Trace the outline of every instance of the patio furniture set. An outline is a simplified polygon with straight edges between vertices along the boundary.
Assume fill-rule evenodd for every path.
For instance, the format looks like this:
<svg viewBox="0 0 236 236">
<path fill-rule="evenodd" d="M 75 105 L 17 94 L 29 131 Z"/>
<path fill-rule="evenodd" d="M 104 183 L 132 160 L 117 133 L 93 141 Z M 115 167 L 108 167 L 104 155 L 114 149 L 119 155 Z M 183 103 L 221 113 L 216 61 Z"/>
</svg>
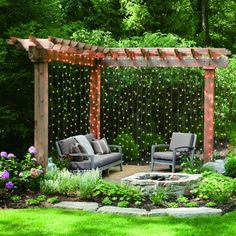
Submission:
<svg viewBox="0 0 236 236">
<path fill-rule="evenodd" d="M 101 139 L 96 139 L 94 134 L 90 133 L 91 134 L 73 136 L 56 142 L 56 146 L 58 153 L 59 157 L 62 159 L 69 156 L 70 161 L 70 165 L 71 171 L 76 171 L 96 169 L 97 168 L 102 171 L 118 165 L 120 166 L 120 171 L 122 171 L 122 150 L 121 146 L 117 145 L 108 145 L 105 138 Z M 180 164 L 180 159 L 183 154 L 188 155 L 192 157 L 195 151 L 196 141 L 197 137 L 196 134 L 187 133 L 173 132 L 172 135 L 170 144 L 162 144 L 152 145 L 151 152 L 151 171 L 154 171 L 154 164 L 161 165 L 169 165 L 174 173 L 175 171 L 175 167 Z M 165 148 L 168 150 L 161 150 Z"/>
</svg>

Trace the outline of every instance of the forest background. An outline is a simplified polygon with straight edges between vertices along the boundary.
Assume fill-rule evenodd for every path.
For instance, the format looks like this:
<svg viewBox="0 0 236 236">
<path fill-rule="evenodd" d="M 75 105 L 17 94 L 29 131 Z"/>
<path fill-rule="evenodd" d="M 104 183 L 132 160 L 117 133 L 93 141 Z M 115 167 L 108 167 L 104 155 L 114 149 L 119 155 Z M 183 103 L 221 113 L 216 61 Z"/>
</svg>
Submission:
<svg viewBox="0 0 236 236">
<path fill-rule="evenodd" d="M 218 99 L 216 113 L 217 123 L 228 121 L 225 135 L 233 144 L 236 140 L 235 134 L 236 108 L 235 100 L 236 86 L 235 82 L 236 76 L 236 34 L 236 0 L 230 0 L 219 1 L 213 0 L 170 0 L 166 1 L 158 0 L 52 0 L 37 0 L 33 1 L 25 0 L 0 0 L 0 148 L 9 151 L 14 151 L 21 154 L 25 152 L 24 148 L 31 145 L 33 140 L 34 92 L 33 64 L 29 61 L 27 53 L 6 44 L 6 40 L 11 36 L 27 38 L 31 35 L 37 37 L 45 38 L 52 36 L 65 38 L 107 47 L 217 47 L 230 49 L 232 53 L 228 69 L 218 69 L 218 88 L 224 91 Z"/>
</svg>

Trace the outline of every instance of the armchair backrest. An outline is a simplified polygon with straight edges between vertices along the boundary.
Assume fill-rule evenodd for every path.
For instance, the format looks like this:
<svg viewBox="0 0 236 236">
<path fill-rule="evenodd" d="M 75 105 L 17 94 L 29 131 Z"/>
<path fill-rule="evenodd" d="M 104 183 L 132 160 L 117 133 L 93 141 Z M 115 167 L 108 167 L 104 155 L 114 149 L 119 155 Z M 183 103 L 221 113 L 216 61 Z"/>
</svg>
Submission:
<svg viewBox="0 0 236 236">
<path fill-rule="evenodd" d="M 172 150 L 178 147 L 187 146 L 188 146 L 194 149 L 195 149 L 196 142 L 196 138 L 197 136 L 195 134 L 187 133 L 173 132 L 172 135 L 170 144 L 169 149 L 169 150 L 174 151 Z M 182 149 L 178 149 L 178 151 L 189 151 L 189 148 L 180 148 Z"/>
</svg>

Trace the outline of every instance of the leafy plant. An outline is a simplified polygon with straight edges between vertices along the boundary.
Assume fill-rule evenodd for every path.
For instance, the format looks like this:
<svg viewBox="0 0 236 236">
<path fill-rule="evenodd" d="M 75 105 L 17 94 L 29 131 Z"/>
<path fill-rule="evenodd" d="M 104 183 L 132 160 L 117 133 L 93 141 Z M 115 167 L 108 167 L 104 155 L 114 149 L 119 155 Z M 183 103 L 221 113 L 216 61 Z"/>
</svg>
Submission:
<svg viewBox="0 0 236 236">
<path fill-rule="evenodd" d="M 87 199 L 92 197 L 94 190 L 96 187 L 101 177 L 100 171 L 97 169 L 98 170 L 93 170 L 84 172 L 81 174 L 79 183 L 80 197 L 84 199 Z"/>
<path fill-rule="evenodd" d="M 43 175 L 43 171 L 41 166 L 37 162 L 33 155 L 37 153 L 36 147 L 31 146 L 25 156 L 23 160 L 18 159 L 14 154 L 11 153 L 7 154 L 4 150 L 0 154 L 0 188 L 4 189 L 4 191 L 10 191 L 29 190 L 27 189 L 34 190 L 39 189 L 39 182 Z"/>
<path fill-rule="evenodd" d="M 234 154 L 229 154 L 226 162 L 224 166 L 225 168 L 226 173 L 225 174 L 230 177 L 235 178 L 236 178 L 236 155 Z"/>
<path fill-rule="evenodd" d="M 36 199 L 27 199 L 26 202 L 27 205 L 35 206 L 41 204 L 39 203 L 41 202 Z"/>
<path fill-rule="evenodd" d="M 122 133 L 117 136 L 113 141 L 114 144 L 120 145 L 122 146 L 122 150 L 124 157 L 125 160 L 130 161 L 134 160 L 139 158 L 139 148 L 138 144 L 136 144 L 134 139 L 131 134 L 122 132 Z"/>
<path fill-rule="evenodd" d="M 112 202 L 109 197 L 105 197 L 102 201 L 102 204 L 105 205 L 112 205 Z"/>
<path fill-rule="evenodd" d="M 154 193 L 152 194 L 150 199 L 152 202 L 154 204 L 158 206 L 160 205 L 164 205 L 164 202 L 168 199 L 169 195 L 169 189 L 164 187 L 158 187 Z"/>
<path fill-rule="evenodd" d="M 183 196 L 180 196 L 175 200 L 179 203 L 184 203 L 185 204 L 189 202 L 188 198 Z"/>
<path fill-rule="evenodd" d="M 170 202 L 166 204 L 169 208 L 177 208 L 180 206 L 175 202 Z"/>
<path fill-rule="evenodd" d="M 19 201 L 23 198 L 22 197 L 17 195 L 14 195 L 10 197 L 10 200 L 14 202 Z"/>
<path fill-rule="evenodd" d="M 129 203 L 128 201 L 121 201 L 119 202 L 118 202 L 117 206 L 120 207 L 128 207 Z"/>
<path fill-rule="evenodd" d="M 193 190 L 193 192 L 197 193 L 197 196 L 202 199 L 211 200 L 217 203 L 226 202 L 234 195 L 235 191 L 235 180 L 234 180 L 229 177 L 224 176 L 216 173 L 211 173 L 213 174 L 207 174 L 202 181 L 197 189 Z"/>
<path fill-rule="evenodd" d="M 208 202 L 204 205 L 207 207 L 213 207 L 217 206 L 217 203 L 211 201 L 209 202 Z"/>
<path fill-rule="evenodd" d="M 42 202 L 46 201 L 46 196 L 44 195 L 40 195 L 35 198 L 35 199 L 40 202 Z"/>
<path fill-rule="evenodd" d="M 68 194 L 73 192 L 73 193 L 78 191 L 80 180 L 80 174 L 78 173 L 73 174 L 67 170 L 63 169 L 65 170 L 60 170 L 48 171 L 45 176 L 45 177 L 40 183 L 40 188 L 42 193 L 47 194 L 59 193 L 64 194 Z"/>
<path fill-rule="evenodd" d="M 188 207 L 198 207 L 198 203 L 196 202 L 189 202 L 185 204 L 187 208 Z"/>
<path fill-rule="evenodd" d="M 137 188 L 110 182 L 100 181 L 96 187 L 94 192 L 93 195 L 95 197 L 99 196 L 104 198 L 107 197 L 113 201 L 123 202 L 127 202 L 130 204 L 139 204 L 143 202 L 143 196 L 142 192 L 138 189 Z"/>
<path fill-rule="evenodd" d="M 190 156 L 185 155 L 181 157 L 181 166 L 183 170 L 184 173 L 194 174 L 198 173 L 201 173 L 201 169 L 203 164 L 202 161 L 199 156 L 194 156 L 192 157 Z"/>
<path fill-rule="evenodd" d="M 57 203 L 59 201 L 58 197 L 50 197 L 52 198 L 48 198 L 47 201 L 49 203 L 54 204 L 52 203 Z"/>
</svg>

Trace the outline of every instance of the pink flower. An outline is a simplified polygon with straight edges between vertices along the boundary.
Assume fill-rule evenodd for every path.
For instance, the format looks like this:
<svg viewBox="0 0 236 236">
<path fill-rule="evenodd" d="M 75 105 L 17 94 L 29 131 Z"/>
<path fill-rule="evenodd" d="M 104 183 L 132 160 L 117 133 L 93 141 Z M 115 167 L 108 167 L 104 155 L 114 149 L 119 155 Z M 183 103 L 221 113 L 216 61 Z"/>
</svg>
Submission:
<svg viewBox="0 0 236 236">
<path fill-rule="evenodd" d="M 12 153 L 9 153 L 7 156 L 7 158 L 11 159 L 9 158 L 14 158 L 16 156 Z"/>
<path fill-rule="evenodd" d="M 7 157 L 7 152 L 3 151 L 0 153 L 1 158 L 2 157 L 3 157 L 7 158 L 8 156 Z"/>
<path fill-rule="evenodd" d="M 4 170 L 4 171 L 0 173 L 0 177 L 3 179 L 9 179 L 10 177 L 10 173 L 8 171 Z"/>
<path fill-rule="evenodd" d="M 21 172 L 19 173 L 19 177 L 21 177 L 25 174 L 22 172 Z"/>
<path fill-rule="evenodd" d="M 35 178 L 34 177 L 36 178 L 37 177 L 41 174 L 41 170 L 35 169 L 37 168 L 31 168 L 30 173 L 31 177 Z"/>
<path fill-rule="evenodd" d="M 31 154 L 35 155 L 39 152 L 38 151 L 34 146 L 30 146 L 32 147 L 29 147 L 28 152 Z"/>
</svg>

